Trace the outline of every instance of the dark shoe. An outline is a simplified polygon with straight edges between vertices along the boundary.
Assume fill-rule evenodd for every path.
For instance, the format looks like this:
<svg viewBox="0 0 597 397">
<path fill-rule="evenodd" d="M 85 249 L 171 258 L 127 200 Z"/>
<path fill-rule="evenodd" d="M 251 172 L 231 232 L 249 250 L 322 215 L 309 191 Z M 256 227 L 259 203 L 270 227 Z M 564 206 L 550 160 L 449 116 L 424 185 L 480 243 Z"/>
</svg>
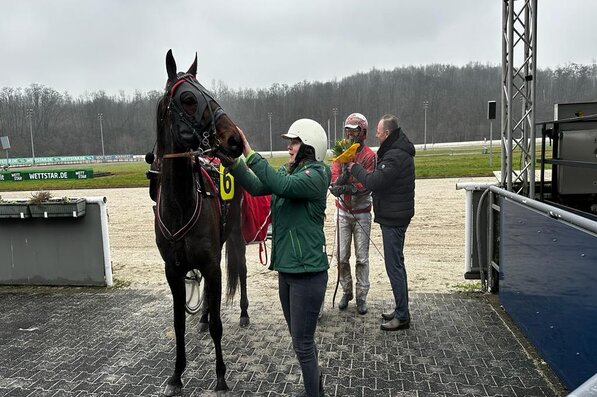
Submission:
<svg viewBox="0 0 597 397">
<path fill-rule="evenodd" d="M 319 385 L 319 395 L 320 397 L 324 397 L 325 395 L 323 385 L 323 372 L 322 374 L 320 370 Z"/>
<path fill-rule="evenodd" d="M 307 395 L 305 391 L 302 392 L 298 394 L 294 395 L 294 397 L 307 397 Z M 319 397 L 325 397 L 325 395 L 323 389 L 320 388 L 319 395 Z"/>
<path fill-rule="evenodd" d="M 383 320 L 387 321 L 391 321 L 395 316 L 395 311 L 391 311 L 391 312 L 382 313 L 381 316 Z"/>
<path fill-rule="evenodd" d="M 323 375 L 324 374 L 320 373 L 319 382 L 319 397 L 325 397 L 325 395 L 323 385 Z M 306 391 L 302 391 L 301 393 L 295 395 L 295 397 L 305 397 L 307 396 Z"/>
<path fill-rule="evenodd" d="M 357 298 L 357 310 L 360 315 L 365 315 L 368 311 L 366 301 L 367 300 L 363 299 Z"/>
<path fill-rule="evenodd" d="M 348 302 L 352 300 L 353 298 L 353 294 L 351 293 L 344 293 L 338 305 L 339 310 L 345 310 L 348 306 Z"/>
<path fill-rule="evenodd" d="M 381 330 L 388 331 L 395 331 L 403 329 L 409 329 L 410 327 L 410 318 L 406 320 L 400 320 L 396 318 L 395 318 L 390 321 L 386 323 L 382 323 L 380 327 Z"/>
</svg>

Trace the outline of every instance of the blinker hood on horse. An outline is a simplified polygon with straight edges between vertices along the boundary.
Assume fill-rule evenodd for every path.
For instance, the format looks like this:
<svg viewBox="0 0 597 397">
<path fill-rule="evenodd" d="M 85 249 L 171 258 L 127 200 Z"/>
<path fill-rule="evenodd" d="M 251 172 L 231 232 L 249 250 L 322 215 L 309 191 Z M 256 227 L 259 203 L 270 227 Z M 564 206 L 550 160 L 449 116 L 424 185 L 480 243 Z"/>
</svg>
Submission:
<svg viewBox="0 0 597 397">
<path fill-rule="evenodd" d="M 166 58 L 168 78 L 165 89 L 166 111 L 170 116 L 170 130 L 177 149 L 182 151 L 197 152 L 201 155 L 208 155 L 220 158 L 224 164 L 229 164 L 242 154 L 242 141 L 234 123 L 230 119 L 211 93 L 196 80 L 197 68 L 197 54 L 193 63 L 186 73 L 178 72 L 174 58 L 170 49 Z"/>
<path fill-rule="evenodd" d="M 168 77 L 165 93 L 158 104 L 157 115 L 157 137 L 153 152 L 148 154 L 146 160 L 151 164 L 150 179 L 150 193 L 155 201 L 155 229 L 157 246 L 165 263 L 165 273 L 173 298 L 174 324 L 176 343 L 176 358 L 174 372 L 167 382 L 164 396 L 182 395 L 182 374 L 186 367 L 185 332 L 186 274 L 191 271 L 199 271 L 205 283 L 201 323 L 208 327 L 215 346 L 217 383 L 216 390 L 228 390 L 225 379 L 226 367 L 223 359 L 221 343 L 223 329 L 220 316 L 222 288 L 220 261 L 224 242 L 226 242 L 227 272 L 227 298 L 231 299 L 240 283 L 241 327 L 249 324 L 246 278 L 245 244 L 241 230 L 241 202 L 242 192 L 235 182 L 234 187 L 235 194 L 228 200 L 220 199 L 217 187 L 221 172 L 214 163 L 214 156 L 220 158 L 224 165 L 230 163 L 242 154 L 243 144 L 235 123 L 229 118 L 213 96 L 196 80 L 197 66 L 197 56 L 186 73 L 177 73 L 175 60 L 170 49 L 166 57 L 166 66 Z"/>
</svg>

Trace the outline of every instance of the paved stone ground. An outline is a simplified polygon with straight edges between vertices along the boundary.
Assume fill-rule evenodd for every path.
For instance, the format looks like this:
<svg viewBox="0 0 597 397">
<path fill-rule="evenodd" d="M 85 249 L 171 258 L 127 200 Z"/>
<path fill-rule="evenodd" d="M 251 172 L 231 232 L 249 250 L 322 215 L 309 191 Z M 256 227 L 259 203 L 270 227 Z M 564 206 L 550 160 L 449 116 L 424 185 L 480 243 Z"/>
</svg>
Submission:
<svg viewBox="0 0 597 397">
<path fill-rule="evenodd" d="M 547 380 L 497 313 L 485 299 L 463 294 L 413 294 L 411 298 L 412 325 L 409 330 L 387 333 L 379 331 L 379 313 L 390 306 L 387 302 L 370 302 L 370 312 L 360 317 L 352 306 L 344 313 L 328 307 L 318 329 L 317 337 L 327 396 L 559 396 L 562 390 Z M 173 367 L 174 347 L 170 296 L 166 291 L 61 289 L 9 289 L 0 289 L 0 396 L 159 396 Z M 211 393 L 215 385 L 215 356 L 209 335 L 197 333 L 198 316 L 191 317 L 187 323 L 188 366 L 184 376 L 185 396 L 287 396 L 302 390 L 302 380 L 278 302 L 252 303 L 250 309 L 252 325 L 244 330 L 238 326 L 238 308 L 225 306 L 223 313 L 224 333 L 223 343 L 230 393 Z"/>
</svg>

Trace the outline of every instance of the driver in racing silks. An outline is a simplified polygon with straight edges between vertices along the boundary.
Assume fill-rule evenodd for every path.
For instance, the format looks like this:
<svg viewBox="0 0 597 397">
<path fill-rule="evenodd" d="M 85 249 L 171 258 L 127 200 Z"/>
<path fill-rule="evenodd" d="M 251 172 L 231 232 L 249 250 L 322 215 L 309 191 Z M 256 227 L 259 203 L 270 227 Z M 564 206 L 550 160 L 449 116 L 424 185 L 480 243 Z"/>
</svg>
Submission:
<svg viewBox="0 0 597 397">
<path fill-rule="evenodd" d="M 337 218 L 339 231 L 338 235 L 339 281 L 343 290 L 343 295 L 338 306 L 339 310 L 345 310 L 348 306 L 348 302 L 354 299 L 352 275 L 350 265 L 351 249 L 351 243 L 354 239 L 354 250 L 356 259 L 355 272 L 356 283 L 355 287 L 357 308 L 358 313 L 362 315 L 367 314 L 367 306 L 366 302 L 369 289 L 369 245 L 372 215 L 371 211 L 372 203 L 371 192 L 365 189 L 362 184 L 347 173 L 346 164 L 332 162 L 332 185 L 329 190 L 336 196 Z M 368 128 L 368 122 L 364 115 L 357 113 L 352 113 L 347 118 L 344 124 L 345 137 L 355 143 L 360 143 L 353 162 L 361 165 L 368 172 L 373 172 L 376 166 L 377 158 L 376 154 L 364 143 Z"/>
</svg>

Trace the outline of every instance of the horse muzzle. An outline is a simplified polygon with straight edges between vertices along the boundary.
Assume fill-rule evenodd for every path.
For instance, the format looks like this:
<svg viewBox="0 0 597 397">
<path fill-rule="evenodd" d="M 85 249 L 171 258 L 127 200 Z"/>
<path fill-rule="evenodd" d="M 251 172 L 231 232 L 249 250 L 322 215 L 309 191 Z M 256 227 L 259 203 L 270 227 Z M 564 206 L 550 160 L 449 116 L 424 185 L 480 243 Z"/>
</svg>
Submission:
<svg viewBox="0 0 597 397">
<path fill-rule="evenodd" d="M 228 138 L 226 143 L 227 143 L 226 151 L 231 157 L 236 158 L 240 156 L 243 152 L 243 143 L 239 135 L 235 135 Z"/>
</svg>

